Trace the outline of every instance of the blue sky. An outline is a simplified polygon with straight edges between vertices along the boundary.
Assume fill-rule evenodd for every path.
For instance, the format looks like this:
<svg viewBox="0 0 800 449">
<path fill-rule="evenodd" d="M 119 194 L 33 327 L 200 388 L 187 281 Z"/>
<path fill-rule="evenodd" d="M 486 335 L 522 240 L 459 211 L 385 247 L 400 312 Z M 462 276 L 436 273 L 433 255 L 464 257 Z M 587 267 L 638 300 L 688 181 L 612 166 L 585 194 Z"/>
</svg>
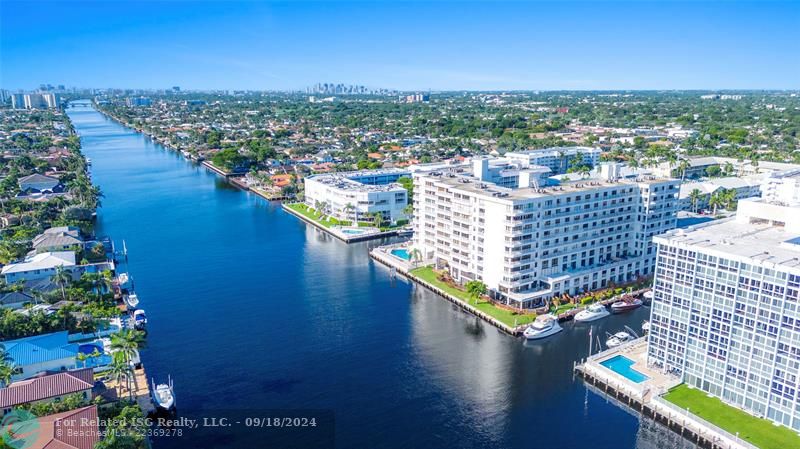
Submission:
<svg viewBox="0 0 800 449">
<path fill-rule="evenodd" d="M 81 87 L 161 88 L 178 85 L 185 89 L 299 89 L 318 82 L 341 82 L 407 90 L 442 90 L 667 89 L 800 88 L 800 2 L 626 2 L 467 2 L 304 2 L 210 1 L 80 2 L 64 0 L 54 2 L 1 0 L 0 11 L 0 87 L 11 89 L 37 87 L 41 82 Z"/>
</svg>

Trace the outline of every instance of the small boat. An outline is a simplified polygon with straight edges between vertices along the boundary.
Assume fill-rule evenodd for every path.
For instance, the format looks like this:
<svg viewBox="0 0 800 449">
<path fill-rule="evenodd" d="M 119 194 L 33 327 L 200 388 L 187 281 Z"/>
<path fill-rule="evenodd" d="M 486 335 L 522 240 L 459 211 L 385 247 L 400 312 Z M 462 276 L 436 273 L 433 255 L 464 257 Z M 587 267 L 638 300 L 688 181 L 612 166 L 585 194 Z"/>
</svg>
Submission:
<svg viewBox="0 0 800 449">
<path fill-rule="evenodd" d="M 642 306 L 643 302 L 641 299 L 630 296 L 625 296 L 619 301 L 611 305 L 611 313 L 621 313 L 636 309 Z"/>
<path fill-rule="evenodd" d="M 139 301 L 138 296 L 134 293 L 130 293 L 124 297 L 124 301 L 126 304 L 130 309 L 135 309 L 139 303 Z"/>
<path fill-rule="evenodd" d="M 652 300 L 654 297 L 654 292 L 651 290 L 647 290 L 643 295 L 644 300 L 648 301 L 652 301 Z"/>
<path fill-rule="evenodd" d="M 121 285 L 125 284 L 129 281 L 129 277 L 127 273 L 120 273 L 118 276 L 118 283 Z"/>
<path fill-rule="evenodd" d="M 619 346 L 633 339 L 633 336 L 627 332 L 621 331 L 611 336 L 606 342 L 606 346 L 609 348 L 614 348 Z"/>
<path fill-rule="evenodd" d="M 562 331 L 563 329 L 559 324 L 557 318 L 554 316 L 549 314 L 537 317 L 535 321 L 524 330 L 523 335 L 527 340 L 540 339 L 553 335 Z"/>
<path fill-rule="evenodd" d="M 642 324 L 642 331 L 646 333 L 648 333 L 650 329 L 650 322 L 645 320 Z"/>
<path fill-rule="evenodd" d="M 147 318 L 145 313 L 143 309 L 138 309 L 133 313 L 134 327 L 137 329 L 142 329 L 146 326 L 147 322 Z"/>
<path fill-rule="evenodd" d="M 578 322 L 588 322 L 596 320 L 610 315 L 610 313 L 605 306 L 599 303 L 594 303 L 596 304 L 592 304 L 585 309 L 579 312 L 574 316 L 574 320 Z"/>
<path fill-rule="evenodd" d="M 156 385 L 154 380 L 152 380 L 153 389 L 152 391 L 153 401 L 157 407 L 166 411 L 169 411 L 175 408 L 175 398 L 172 379 L 168 377 L 168 384 L 160 384 Z"/>
<path fill-rule="evenodd" d="M 413 235 L 414 232 L 412 227 L 405 227 L 397 231 L 397 235 L 400 236 L 408 236 Z"/>
</svg>

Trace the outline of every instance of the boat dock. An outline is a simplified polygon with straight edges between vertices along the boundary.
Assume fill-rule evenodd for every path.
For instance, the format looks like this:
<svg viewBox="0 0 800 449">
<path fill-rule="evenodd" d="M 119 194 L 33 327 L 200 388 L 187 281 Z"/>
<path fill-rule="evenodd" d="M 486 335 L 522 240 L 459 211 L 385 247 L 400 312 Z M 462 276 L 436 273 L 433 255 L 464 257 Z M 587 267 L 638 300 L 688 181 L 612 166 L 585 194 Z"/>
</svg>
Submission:
<svg viewBox="0 0 800 449">
<path fill-rule="evenodd" d="M 588 357 L 574 367 L 577 374 L 587 383 L 591 390 L 621 405 L 634 413 L 662 423 L 670 429 L 700 447 L 710 449 L 758 449 L 753 445 L 701 418 L 665 400 L 661 396 L 682 382 L 676 377 L 662 372 L 658 369 L 647 365 L 647 337 L 642 337 L 615 348 L 610 349 Z M 618 357 L 623 357 L 632 364 L 628 367 L 638 374 L 643 376 L 644 380 L 630 378 L 602 364 Z"/>
<path fill-rule="evenodd" d="M 143 366 L 132 371 L 133 376 L 131 379 L 131 390 L 127 390 L 127 382 L 123 380 L 119 385 L 115 379 L 107 379 L 103 381 L 106 386 L 108 392 L 113 392 L 115 396 L 106 398 L 116 400 L 124 398 L 132 397 L 144 414 L 154 413 L 156 409 L 153 403 L 148 379 Z M 119 391 L 119 397 L 116 396 Z"/>
</svg>

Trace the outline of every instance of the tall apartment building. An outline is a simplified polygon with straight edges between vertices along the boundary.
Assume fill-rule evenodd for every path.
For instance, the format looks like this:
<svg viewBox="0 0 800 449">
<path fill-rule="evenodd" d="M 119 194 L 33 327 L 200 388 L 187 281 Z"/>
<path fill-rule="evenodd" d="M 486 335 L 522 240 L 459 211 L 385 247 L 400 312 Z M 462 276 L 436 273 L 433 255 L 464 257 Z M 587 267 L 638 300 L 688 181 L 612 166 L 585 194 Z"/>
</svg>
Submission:
<svg viewBox="0 0 800 449">
<path fill-rule="evenodd" d="M 597 166 L 601 160 L 602 150 L 598 148 L 586 147 L 553 147 L 555 148 L 540 149 L 506 153 L 503 158 L 523 162 L 530 166 L 536 165 L 549 168 L 553 174 L 558 174 L 565 173 L 574 159 L 579 155 L 583 163 L 591 167 Z"/>
<path fill-rule="evenodd" d="M 800 308 L 800 204 L 791 202 L 797 193 L 795 188 L 776 189 L 762 198 L 740 200 L 736 217 L 702 224 L 691 228 L 675 230 L 655 238 L 658 249 L 648 353 L 649 363 L 680 375 L 685 382 L 719 398 L 727 403 L 800 431 Z M 800 172 L 781 178 L 786 185 L 800 180 Z"/>
<path fill-rule="evenodd" d="M 593 178 L 560 182 L 551 177 L 543 178 L 542 170 L 549 171 L 546 167 L 536 166 L 518 167 L 519 160 L 512 157 L 494 161 L 474 160 L 472 173 L 458 173 L 450 171 L 418 172 L 414 174 L 414 247 L 441 268 L 447 268 L 456 281 L 465 282 L 475 279 L 483 281 L 494 298 L 516 307 L 530 308 L 540 306 L 547 299 L 564 293 L 573 294 L 627 282 L 652 273 L 656 253 L 650 237 L 676 227 L 678 180 L 642 176 L 630 171 L 625 177 L 618 164 L 605 164 L 593 173 Z"/>
<path fill-rule="evenodd" d="M 143 97 L 130 97 L 126 99 L 126 103 L 128 107 L 147 107 L 151 106 L 152 102 L 150 98 L 141 96 Z"/>
<path fill-rule="evenodd" d="M 309 176 L 304 179 L 305 195 L 305 203 L 312 208 L 324 207 L 327 213 L 338 219 L 352 221 L 356 216 L 358 220 L 368 220 L 367 214 L 381 213 L 384 219 L 393 223 L 407 218 L 403 210 L 408 205 L 408 195 L 406 189 L 396 181 L 401 177 L 410 175 L 410 171 L 395 169 L 385 169 L 381 170 L 369 170 L 354 172 L 324 174 Z"/>
<path fill-rule="evenodd" d="M 17 109 L 51 109 L 58 108 L 59 106 L 60 99 L 58 95 L 53 93 L 37 93 L 21 94 L 11 94 L 12 108 Z"/>
</svg>

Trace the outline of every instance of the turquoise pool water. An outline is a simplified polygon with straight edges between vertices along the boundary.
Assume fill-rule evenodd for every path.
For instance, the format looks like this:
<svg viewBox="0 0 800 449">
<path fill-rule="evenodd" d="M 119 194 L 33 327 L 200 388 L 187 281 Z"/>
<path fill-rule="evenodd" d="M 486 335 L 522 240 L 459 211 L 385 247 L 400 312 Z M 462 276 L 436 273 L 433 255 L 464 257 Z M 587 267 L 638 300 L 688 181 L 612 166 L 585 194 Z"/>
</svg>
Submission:
<svg viewBox="0 0 800 449">
<path fill-rule="evenodd" d="M 349 229 L 345 229 L 341 231 L 345 234 L 352 235 L 357 235 L 362 234 L 365 232 L 363 230 Z"/>
<path fill-rule="evenodd" d="M 391 254 L 395 256 L 404 260 L 411 260 L 411 256 L 406 249 L 393 249 L 392 251 L 391 249 Z"/>
<path fill-rule="evenodd" d="M 630 359 L 621 355 L 618 355 L 602 362 L 601 365 L 619 374 L 635 383 L 640 383 L 650 378 L 630 367 L 635 363 Z"/>
</svg>

